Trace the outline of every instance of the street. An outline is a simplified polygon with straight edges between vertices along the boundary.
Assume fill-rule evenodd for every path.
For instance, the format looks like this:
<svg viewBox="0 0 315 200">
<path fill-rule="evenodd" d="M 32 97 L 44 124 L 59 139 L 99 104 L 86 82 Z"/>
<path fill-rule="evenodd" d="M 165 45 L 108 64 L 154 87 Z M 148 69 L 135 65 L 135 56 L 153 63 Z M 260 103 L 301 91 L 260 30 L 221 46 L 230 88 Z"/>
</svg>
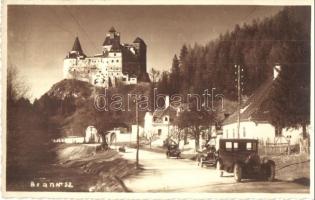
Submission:
<svg viewBox="0 0 315 200">
<path fill-rule="evenodd" d="M 235 183 L 234 179 L 232 174 L 225 173 L 223 177 L 220 178 L 215 168 L 202 168 L 195 162 L 190 160 L 173 158 L 167 159 L 164 154 L 140 150 L 139 155 L 140 163 L 144 169 L 141 173 L 123 180 L 128 189 L 134 192 L 221 192 L 219 193 L 228 192 L 232 193 L 235 192 L 284 193 L 309 193 L 309 187 L 304 185 L 299 184 L 292 182 L 277 180 L 273 182 L 269 182 L 253 180 L 244 180 L 240 183 Z M 136 149 L 127 149 L 127 153 L 122 153 L 123 157 L 128 160 L 135 161 Z"/>
</svg>

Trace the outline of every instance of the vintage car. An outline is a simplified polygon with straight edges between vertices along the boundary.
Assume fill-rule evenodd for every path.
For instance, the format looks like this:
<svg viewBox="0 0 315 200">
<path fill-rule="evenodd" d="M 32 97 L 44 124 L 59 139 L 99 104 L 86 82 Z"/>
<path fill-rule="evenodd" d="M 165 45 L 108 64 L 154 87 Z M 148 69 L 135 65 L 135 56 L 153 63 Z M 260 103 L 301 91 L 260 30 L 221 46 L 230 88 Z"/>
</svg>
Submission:
<svg viewBox="0 0 315 200">
<path fill-rule="evenodd" d="M 167 158 L 173 157 L 180 158 L 181 152 L 179 148 L 178 144 L 177 144 L 171 143 L 173 144 L 169 144 L 167 147 L 167 149 L 166 154 Z"/>
<path fill-rule="evenodd" d="M 202 166 L 200 167 L 207 166 L 216 166 L 217 154 L 214 146 L 207 145 L 203 150 L 199 151 L 198 152 L 197 158 L 198 166 Z"/>
<path fill-rule="evenodd" d="M 219 172 L 220 176 L 223 176 L 223 171 L 234 173 L 234 179 L 239 183 L 242 179 L 257 178 L 264 179 L 269 181 L 273 181 L 275 177 L 275 162 L 266 158 L 261 158 L 258 154 L 258 140 L 254 139 L 220 139 L 219 144 L 217 165 L 217 169 Z"/>
</svg>

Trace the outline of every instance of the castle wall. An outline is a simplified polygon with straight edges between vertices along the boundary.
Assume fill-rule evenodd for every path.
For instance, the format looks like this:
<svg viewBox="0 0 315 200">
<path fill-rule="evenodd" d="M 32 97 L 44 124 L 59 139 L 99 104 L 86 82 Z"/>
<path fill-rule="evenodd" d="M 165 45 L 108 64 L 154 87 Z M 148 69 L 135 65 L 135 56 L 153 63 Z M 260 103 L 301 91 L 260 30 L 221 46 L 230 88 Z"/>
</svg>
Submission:
<svg viewBox="0 0 315 200">
<path fill-rule="evenodd" d="M 136 84 L 140 75 L 144 72 L 146 73 L 146 46 L 144 43 L 124 44 L 120 44 L 120 34 L 114 30 L 111 30 L 107 36 L 103 46 L 102 53 L 91 57 L 86 57 L 83 53 L 78 38 L 76 38 L 74 48 L 70 51 L 68 56 L 64 60 L 63 73 L 63 77 L 67 79 L 76 79 L 88 82 L 94 85 L 104 87 L 108 87 L 110 83 L 113 87 L 116 83 L 121 82 L 124 84 Z"/>
</svg>

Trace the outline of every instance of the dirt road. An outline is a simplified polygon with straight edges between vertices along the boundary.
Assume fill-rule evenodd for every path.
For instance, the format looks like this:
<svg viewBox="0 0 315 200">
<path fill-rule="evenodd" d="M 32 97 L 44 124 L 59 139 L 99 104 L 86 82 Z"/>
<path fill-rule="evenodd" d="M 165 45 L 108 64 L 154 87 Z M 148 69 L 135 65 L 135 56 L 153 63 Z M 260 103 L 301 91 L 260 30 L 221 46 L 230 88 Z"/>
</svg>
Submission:
<svg viewBox="0 0 315 200">
<path fill-rule="evenodd" d="M 220 177 L 214 168 L 200 168 L 194 161 L 182 159 L 167 159 L 165 154 L 157 153 L 141 150 L 140 151 L 139 155 L 140 163 L 144 169 L 140 174 L 128 178 L 124 180 L 125 185 L 133 192 L 223 192 L 256 192 L 263 193 L 261 192 L 276 193 L 309 193 L 309 186 L 292 182 L 277 180 L 273 182 L 269 182 L 250 180 L 244 180 L 240 183 L 235 183 L 232 174 L 224 174 L 224 177 Z M 126 153 L 122 153 L 124 158 L 131 160 L 135 160 L 135 149 L 128 149 Z"/>
</svg>

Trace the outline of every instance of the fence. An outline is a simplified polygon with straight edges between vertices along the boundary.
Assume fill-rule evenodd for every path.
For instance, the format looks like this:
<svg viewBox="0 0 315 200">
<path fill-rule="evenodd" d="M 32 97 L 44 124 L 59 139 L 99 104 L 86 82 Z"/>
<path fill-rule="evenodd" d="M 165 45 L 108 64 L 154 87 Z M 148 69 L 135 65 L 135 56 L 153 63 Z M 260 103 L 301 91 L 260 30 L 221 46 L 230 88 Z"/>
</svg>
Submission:
<svg viewBox="0 0 315 200">
<path fill-rule="evenodd" d="M 300 151 L 300 145 L 298 144 L 291 145 L 289 141 L 282 141 L 284 140 L 270 142 L 270 140 L 262 141 L 261 139 L 259 142 L 259 153 L 262 155 L 289 155 L 295 153 L 299 153 Z"/>
</svg>

